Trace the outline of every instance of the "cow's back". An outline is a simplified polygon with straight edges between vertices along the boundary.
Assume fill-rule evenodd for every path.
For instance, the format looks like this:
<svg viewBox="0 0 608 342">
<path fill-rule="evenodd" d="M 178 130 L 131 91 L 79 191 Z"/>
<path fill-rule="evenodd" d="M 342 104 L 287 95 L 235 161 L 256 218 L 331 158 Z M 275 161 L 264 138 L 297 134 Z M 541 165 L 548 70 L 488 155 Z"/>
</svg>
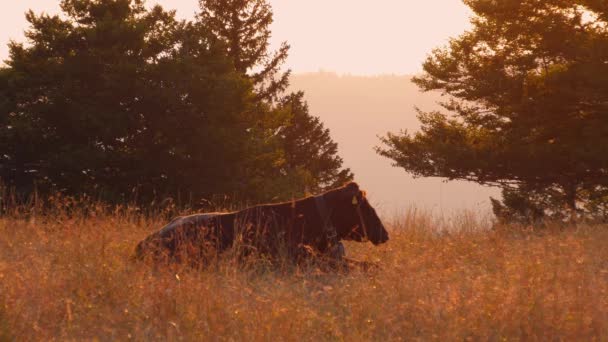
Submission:
<svg viewBox="0 0 608 342">
<path fill-rule="evenodd" d="M 181 259 L 182 257 L 195 258 L 199 258 L 201 254 L 205 253 L 212 249 L 219 251 L 225 249 L 231 244 L 232 228 L 231 223 L 233 214 L 229 213 L 203 213 L 176 217 L 159 230 L 153 233 L 139 243 L 136 249 L 136 257 L 141 258 L 152 257 L 156 259 L 168 259 L 166 260 Z"/>
</svg>

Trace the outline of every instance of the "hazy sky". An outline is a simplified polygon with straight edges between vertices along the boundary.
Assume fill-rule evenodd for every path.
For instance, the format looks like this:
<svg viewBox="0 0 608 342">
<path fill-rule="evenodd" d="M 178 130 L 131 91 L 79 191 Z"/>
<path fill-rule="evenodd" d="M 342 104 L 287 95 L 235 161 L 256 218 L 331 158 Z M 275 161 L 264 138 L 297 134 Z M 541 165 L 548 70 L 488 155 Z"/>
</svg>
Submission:
<svg viewBox="0 0 608 342">
<path fill-rule="evenodd" d="M 287 41 L 293 46 L 287 64 L 295 73 L 323 70 L 354 74 L 410 74 L 419 71 L 421 63 L 432 48 L 445 44 L 450 36 L 456 36 L 468 27 L 469 9 L 458 0 L 271 0 L 276 20 L 273 26 L 273 45 L 277 46 L 281 41 Z M 26 27 L 24 13 L 27 9 L 57 13 L 59 0 L 11 0 L 2 2 L 0 14 L 0 59 L 4 60 L 7 56 L 6 44 L 10 39 L 23 40 L 23 31 Z M 197 0 L 148 0 L 148 4 L 159 3 L 168 8 L 176 9 L 181 18 L 191 17 L 197 8 Z"/>
</svg>

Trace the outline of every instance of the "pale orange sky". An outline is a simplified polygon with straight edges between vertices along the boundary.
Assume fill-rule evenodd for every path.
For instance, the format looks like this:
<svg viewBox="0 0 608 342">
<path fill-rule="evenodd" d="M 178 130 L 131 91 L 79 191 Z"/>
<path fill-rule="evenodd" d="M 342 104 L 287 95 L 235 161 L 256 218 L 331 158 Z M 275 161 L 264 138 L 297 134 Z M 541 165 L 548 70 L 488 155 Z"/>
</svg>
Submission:
<svg viewBox="0 0 608 342">
<path fill-rule="evenodd" d="M 277 46 L 282 41 L 288 41 L 292 47 L 287 66 L 297 73 L 323 70 L 362 75 L 381 74 L 411 74 L 421 70 L 421 63 L 432 48 L 445 44 L 450 36 L 458 35 L 468 27 L 469 9 L 458 0 L 271 0 L 275 15 L 275 22 L 273 26 L 273 45 Z M 18 0 L 3 2 L 0 13 L 0 59 L 4 60 L 7 56 L 6 45 L 10 39 L 23 40 L 23 31 L 26 27 L 24 12 L 28 9 L 56 13 L 59 9 L 59 0 Z M 168 8 L 176 9 L 181 18 L 191 17 L 197 8 L 197 0 L 148 0 L 148 4 L 159 3 Z"/>
</svg>

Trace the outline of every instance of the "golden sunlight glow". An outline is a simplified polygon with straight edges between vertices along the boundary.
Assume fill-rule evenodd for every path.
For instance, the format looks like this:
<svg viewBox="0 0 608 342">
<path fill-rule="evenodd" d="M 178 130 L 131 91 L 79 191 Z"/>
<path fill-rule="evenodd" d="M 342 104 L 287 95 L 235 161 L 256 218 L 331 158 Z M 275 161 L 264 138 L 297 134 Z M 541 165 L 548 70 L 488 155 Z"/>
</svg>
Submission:
<svg viewBox="0 0 608 342">
<path fill-rule="evenodd" d="M 288 41 L 292 47 L 287 65 L 296 73 L 322 70 L 361 75 L 382 74 L 410 74 L 419 71 L 421 63 L 432 48 L 446 43 L 449 37 L 457 35 L 468 27 L 469 9 L 459 0 L 364 0 L 271 0 L 276 18 L 273 27 L 273 45 L 277 46 L 283 41 Z M 0 58 L 5 60 L 7 53 L 6 43 L 11 39 L 22 40 L 26 24 L 23 13 L 29 9 L 39 12 L 57 13 L 59 9 L 59 0 L 22 0 L 3 3 L 0 15 Z M 197 0 L 148 0 L 149 4 L 159 3 L 166 8 L 176 9 L 179 17 L 184 18 L 192 17 L 197 9 Z"/>
</svg>

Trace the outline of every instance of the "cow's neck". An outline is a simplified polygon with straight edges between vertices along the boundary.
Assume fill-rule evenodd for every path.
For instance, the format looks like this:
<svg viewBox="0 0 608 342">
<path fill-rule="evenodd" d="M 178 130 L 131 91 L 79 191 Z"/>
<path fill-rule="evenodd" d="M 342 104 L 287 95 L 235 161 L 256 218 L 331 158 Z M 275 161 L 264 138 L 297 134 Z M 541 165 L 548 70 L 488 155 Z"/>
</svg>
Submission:
<svg viewBox="0 0 608 342">
<path fill-rule="evenodd" d="M 331 215 L 330 208 L 328 208 L 327 202 L 323 195 L 319 195 L 314 197 L 317 211 L 321 219 L 322 228 L 330 248 L 338 244 L 338 240 L 337 231 L 331 219 Z"/>
</svg>

